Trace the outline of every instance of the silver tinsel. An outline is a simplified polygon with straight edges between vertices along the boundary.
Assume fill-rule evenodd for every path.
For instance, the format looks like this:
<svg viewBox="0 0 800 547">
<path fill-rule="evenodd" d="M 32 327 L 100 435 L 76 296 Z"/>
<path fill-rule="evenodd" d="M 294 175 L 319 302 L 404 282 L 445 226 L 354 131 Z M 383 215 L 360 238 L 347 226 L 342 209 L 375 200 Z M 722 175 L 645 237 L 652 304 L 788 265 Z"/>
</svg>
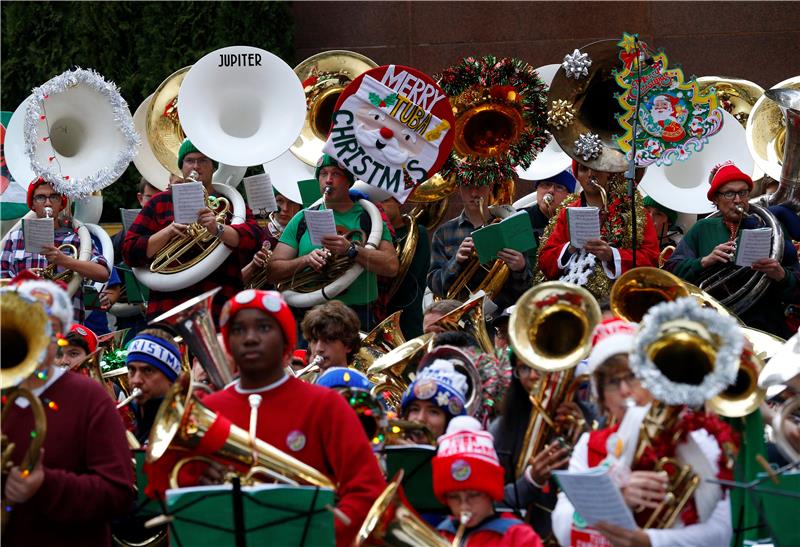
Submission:
<svg viewBox="0 0 800 547">
<path fill-rule="evenodd" d="M 644 317 L 629 360 L 631 369 L 656 399 L 670 405 L 686 405 L 698 407 L 724 390 L 736 380 L 739 363 L 744 345 L 744 336 L 734 319 L 720 315 L 716 310 L 701 307 L 694 298 L 687 297 L 653 306 Z M 658 339 L 661 326 L 666 322 L 679 319 L 699 322 L 718 340 L 719 345 L 716 349 L 716 359 L 712 371 L 706 375 L 701 383 L 697 385 L 677 383 L 669 379 L 656 366 L 647 355 L 647 349 Z"/>
<path fill-rule="evenodd" d="M 65 195 L 74 200 L 79 200 L 110 185 L 121 176 L 135 156 L 141 141 L 135 129 L 128 105 L 113 82 L 108 82 L 94 70 L 76 68 L 53 78 L 41 86 L 34 89 L 32 98 L 27 109 L 25 121 L 25 148 L 34 174 L 51 183 L 56 191 Z M 116 157 L 108 158 L 108 165 L 102 167 L 96 172 L 79 180 L 66 173 L 61 173 L 57 162 L 47 162 L 43 164 L 36 157 L 35 150 L 44 143 L 43 136 L 38 134 L 41 117 L 46 115 L 46 98 L 63 92 L 79 84 L 87 86 L 101 94 L 112 106 L 114 123 L 124 138 L 125 147 Z M 56 156 L 55 152 L 48 155 Z"/>
<path fill-rule="evenodd" d="M 582 53 L 576 48 L 573 53 L 565 55 L 564 59 L 561 65 L 564 68 L 567 78 L 578 79 L 588 76 L 588 70 L 591 66 L 592 62 L 587 53 Z"/>
<path fill-rule="evenodd" d="M 590 132 L 586 134 L 580 134 L 578 140 L 574 141 L 575 149 L 575 153 L 583 158 L 584 161 L 589 161 L 597 158 L 602 152 L 602 142 L 598 135 Z"/>
</svg>

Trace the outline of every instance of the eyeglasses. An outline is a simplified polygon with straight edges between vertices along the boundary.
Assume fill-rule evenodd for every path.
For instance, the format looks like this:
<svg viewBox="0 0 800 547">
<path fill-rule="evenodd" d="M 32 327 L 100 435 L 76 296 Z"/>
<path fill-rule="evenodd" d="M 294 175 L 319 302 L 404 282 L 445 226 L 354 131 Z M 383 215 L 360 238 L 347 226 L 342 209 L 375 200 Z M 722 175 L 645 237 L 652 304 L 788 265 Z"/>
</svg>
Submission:
<svg viewBox="0 0 800 547">
<path fill-rule="evenodd" d="M 639 385 L 639 380 L 631 371 L 630 373 L 616 377 L 610 378 L 605 382 L 605 390 L 619 390 L 623 382 L 627 384 L 630 387 Z"/>
<path fill-rule="evenodd" d="M 212 160 L 207 157 L 199 157 L 195 158 L 184 158 L 183 163 L 190 165 L 203 165 L 210 164 Z"/>
<path fill-rule="evenodd" d="M 741 199 L 746 199 L 749 195 L 750 191 L 746 189 L 737 192 L 735 191 L 718 192 L 717 194 L 727 200 L 733 200 L 737 195 Z"/>
<path fill-rule="evenodd" d="M 41 194 L 33 196 L 33 201 L 38 204 L 43 204 L 49 200 L 53 204 L 61 199 L 61 194 L 52 193 L 54 194 L 46 194 L 48 195 Z"/>
</svg>

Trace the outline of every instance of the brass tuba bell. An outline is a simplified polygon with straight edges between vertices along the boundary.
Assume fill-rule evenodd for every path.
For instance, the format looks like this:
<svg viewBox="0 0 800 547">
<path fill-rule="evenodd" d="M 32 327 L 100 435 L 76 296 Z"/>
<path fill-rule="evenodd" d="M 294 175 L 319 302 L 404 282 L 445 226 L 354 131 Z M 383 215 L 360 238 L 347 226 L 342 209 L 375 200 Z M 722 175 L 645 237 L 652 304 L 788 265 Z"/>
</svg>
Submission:
<svg viewBox="0 0 800 547">
<path fill-rule="evenodd" d="M 334 485 L 326 476 L 310 466 L 292 457 L 260 439 L 251 439 L 247 431 L 230 423 L 227 419 L 214 412 L 193 397 L 190 377 L 184 374 L 175 383 L 160 406 L 152 428 L 147 451 L 147 462 L 155 462 L 169 449 L 182 448 L 206 457 L 213 456 L 237 465 L 244 465 L 252 467 L 262 467 L 293 482 L 333 489 Z M 225 427 L 229 432 L 223 446 L 213 453 L 204 452 L 203 439 L 212 427 L 216 428 Z"/>
<path fill-rule="evenodd" d="M 31 375 L 44 360 L 51 342 L 49 320 L 42 305 L 10 289 L 3 289 L 0 294 L 0 388 L 5 389 L 15 386 Z"/>
<path fill-rule="evenodd" d="M 439 318 L 433 325 L 440 327 L 445 331 L 460 331 L 465 332 L 473 336 L 480 346 L 482 351 L 489 354 L 493 354 L 495 349 L 493 341 L 487 329 L 484 313 L 484 303 L 486 299 L 486 294 L 480 294 L 473 297 L 457 308 Z"/>
<path fill-rule="evenodd" d="M 296 157 L 309 165 L 314 166 L 322 154 L 322 149 L 330 129 L 333 112 L 338 99 L 345 87 L 356 78 L 365 72 L 378 66 L 374 61 L 360 54 L 344 50 L 332 50 L 313 55 L 303 61 L 294 68 L 294 72 L 302 83 L 307 105 L 307 114 L 298 140 L 290 149 Z"/>
</svg>

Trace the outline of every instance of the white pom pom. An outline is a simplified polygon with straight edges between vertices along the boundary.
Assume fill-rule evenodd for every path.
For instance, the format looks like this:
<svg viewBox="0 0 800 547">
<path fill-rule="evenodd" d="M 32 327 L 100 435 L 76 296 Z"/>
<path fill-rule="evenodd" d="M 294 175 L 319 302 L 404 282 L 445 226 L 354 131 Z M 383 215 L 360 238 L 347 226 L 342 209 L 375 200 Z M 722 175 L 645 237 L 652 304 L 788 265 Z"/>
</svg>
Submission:
<svg viewBox="0 0 800 547">
<path fill-rule="evenodd" d="M 465 415 L 463 416 L 457 416 L 453 418 L 448 425 L 446 433 L 450 434 L 462 431 L 481 431 L 483 430 L 479 421 L 473 417 Z"/>
</svg>

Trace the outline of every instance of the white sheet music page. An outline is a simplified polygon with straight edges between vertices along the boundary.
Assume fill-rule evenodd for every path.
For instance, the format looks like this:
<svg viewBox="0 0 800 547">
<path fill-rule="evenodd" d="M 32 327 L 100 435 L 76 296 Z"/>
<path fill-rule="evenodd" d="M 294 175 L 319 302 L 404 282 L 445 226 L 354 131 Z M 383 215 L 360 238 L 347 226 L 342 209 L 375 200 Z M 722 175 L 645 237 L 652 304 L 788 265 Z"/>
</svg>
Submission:
<svg viewBox="0 0 800 547">
<path fill-rule="evenodd" d="M 591 526 L 603 521 L 628 529 L 634 530 L 638 527 L 631 511 L 626 504 L 619 489 L 614 483 L 609 475 L 609 467 L 597 467 L 585 472 L 553 471 L 562 489 L 574 507 L 577 513 Z"/>
<path fill-rule="evenodd" d="M 191 224 L 197 221 L 199 211 L 206 207 L 203 184 L 198 182 L 187 182 L 172 185 L 171 190 L 173 205 L 174 222 L 181 224 Z"/>
<path fill-rule="evenodd" d="M 23 232 L 26 252 L 36 254 L 42 254 L 42 247 L 46 245 L 54 246 L 54 222 L 52 218 L 32 218 L 30 219 L 23 219 Z"/>
<path fill-rule="evenodd" d="M 134 222 L 136 218 L 141 211 L 141 209 L 130 209 L 120 208 L 123 229 L 126 233 L 130 228 L 130 227 Z"/>
<path fill-rule="evenodd" d="M 577 248 L 582 248 L 587 241 L 594 239 L 600 239 L 600 232 L 599 209 L 596 207 L 567 207 L 567 213 L 568 227 L 570 238 L 570 243 Z"/>
<path fill-rule="evenodd" d="M 312 245 L 322 245 L 322 238 L 331 235 L 337 235 L 333 212 L 332 210 L 311 210 L 305 209 L 304 214 L 307 225 L 308 231 Z"/>
<path fill-rule="evenodd" d="M 770 252 L 772 237 L 772 228 L 767 227 L 742 230 L 738 239 L 735 257 L 735 264 L 738 266 L 749 267 L 755 262 L 761 259 L 770 257 Z"/>
<path fill-rule="evenodd" d="M 278 208 L 270 178 L 268 174 L 266 173 L 243 178 L 249 207 L 253 211 L 264 211 L 268 212 L 277 211 Z"/>
</svg>

